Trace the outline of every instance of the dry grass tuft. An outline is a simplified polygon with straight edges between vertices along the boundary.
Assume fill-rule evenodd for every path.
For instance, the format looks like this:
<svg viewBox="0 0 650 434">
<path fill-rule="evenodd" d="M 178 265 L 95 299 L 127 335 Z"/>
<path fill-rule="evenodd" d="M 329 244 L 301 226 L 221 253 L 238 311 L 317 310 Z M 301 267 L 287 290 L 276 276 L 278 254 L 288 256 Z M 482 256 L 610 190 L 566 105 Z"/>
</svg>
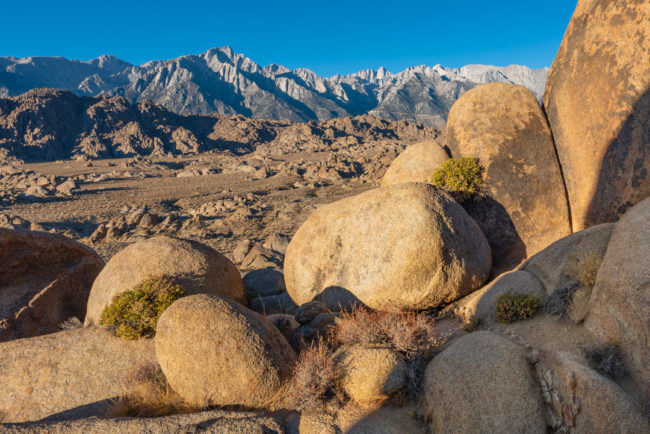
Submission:
<svg viewBox="0 0 650 434">
<path fill-rule="evenodd" d="M 335 340 L 342 345 L 352 345 L 357 344 L 388 347 L 405 355 L 410 356 L 432 350 L 440 344 L 435 336 L 434 321 L 430 316 L 413 312 L 399 313 L 372 311 L 365 309 L 358 309 L 351 312 L 344 313 L 336 321 Z"/>
<path fill-rule="evenodd" d="M 320 407 L 327 401 L 333 398 L 342 396 L 336 384 L 338 374 L 333 351 L 326 341 L 321 340 L 302 351 L 295 366 L 293 378 L 288 385 L 288 390 L 283 391 L 284 397 L 282 404 L 288 408 L 299 410 Z"/>
<path fill-rule="evenodd" d="M 603 375 L 611 379 L 616 379 L 624 377 L 627 375 L 627 370 L 622 360 L 619 349 L 615 345 L 606 344 L 596 347 L 583 350 L 585 357 L 592 368 Z"/>
<path fill-rule="evenodd" d="M 111 417 L 155 417 L 175 414 L 196 412 L 203 409 L 185 402 L 182 398 L 173 391 L 167 382 L 162 371 L 159 366 L 151 364 L 143 364 L 128 376 L 128 381 L 131 385 L 131 392 L 117 399 L 106 414 Z"/>
<path fill-rule="evenodd" d="M 603 259 L 601 256 L 591 252 L 587 252 L 578 256 L 571 261 L 569 265 L 569 274 L 575 278 L 583 287 L 592 288 L 595 284 L 598 271 L 602 263 Z"/>
<path fill-rule="evenodd" d="M 579 288 L 579 283 L 575 282 L 564 287 L 557 289 L 552 293 L 546 297 L 542 305 L 542 309 L 548 314 L 556 316 L 560 319 L 567 315 L 571 307 L 575 293 Z"/>
</svg>

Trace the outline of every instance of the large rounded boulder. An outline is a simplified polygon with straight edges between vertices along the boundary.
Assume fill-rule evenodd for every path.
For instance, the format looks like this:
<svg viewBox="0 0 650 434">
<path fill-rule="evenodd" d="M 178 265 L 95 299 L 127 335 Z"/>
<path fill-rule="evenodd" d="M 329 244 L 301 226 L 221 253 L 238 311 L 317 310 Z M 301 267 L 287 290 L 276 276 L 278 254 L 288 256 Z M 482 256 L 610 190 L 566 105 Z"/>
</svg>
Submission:
<svg viewBox="0 0 650 434">
<path fill-rule="evenodd" d="M 77 242 L 62 236 L 39 232 L 7 229 L 0 229 L 0 301 L 0 341 L 37 336 L 58 331 L 59 324 L 70 317 L 84 318 L 86 311 L 86 305 L 93 281 L 104 266 L 103 260 L 91 249 Z"/>
<path fill-rule="evenodd" d="M 615 226 L 594 286 L 589 303 L 589 312 L 585 321 L 587 327 L 603 341 L 618 345 L 622 351 L 632 376 L 636 383 L 642 385 L 646 396 L 650 396 L 650 199 L 646 198 L 627 212 Z"/>
<path fill-rule="evenodd" d="M 574 232 L 596 224 L 614 221 L 631 206 L 650 195 L 650 54 L 650 2 L 642 0 L 579 0 L 556 57 L 550 69 L 543 100 L 565 178 L 571 210 Z"/>
<path fill-rule="evenodd" d="M 193 241 L 160 236 L 134 243 L 113 256 L 94 282 L 89 296 L 85 321 L 86 325 L 99 323 L 104 308 L 112 303 L 114 298 L 124 292 L 129 290 L 149 277 L 165 275 L 182 286 L 186 295 L 202 293 L 210 293 L 229 298 L 242 303 L 246 302 L 243 282 L 237 269 L 229 259 L 209 247 Z"/>
<path fill-rule="evenodd" d="M 550 129 L 547 121 L 534 94 L 522 86 L 499 83 L 490 83 L 472 89 L 459 98 L 450 111 L 447 127 L 447 143 L 454 157 L 476 157 L 484 170 L 485 188 L 483 200 L 466 202 L 465 207 L 486 234 L 493 251 L 495 268 L 499 271 L 511 268 L 556 240 L 569 234 L 571 230 L 565 191 Z"/>
<path fill-rule="evenodd" d="M 460 338 L 431 361 L 425 371 L 424 390 L 426 411 L 432 432 L 440 433 L 501 432 L 524 433 L 547 433 L 541 396 L 526 355 L 526 351 L 508 340 L 492 332 L 479 331 Z"/>
<path fill-rule="evenodd" d="M 278 391 L 283 382 L 290 378 L 296 355 L 278 329 L 262 316 L 230 300 L 209 294 L 200 294 L 179 299 L 163 312 L 158 322 L 155 344 L 157 358 L 169 384 L 187 402 L 198 405 L 240 405 L 250 407 L 258 407 L 270 401 Z"/>
<path fill-rule="evenodd" d="M 453 301 L 481 287 L 489 275 L 491 268 L 491 254 L 489 245 L 479 227 L 451 197 L 432 185 L 420 183 L 408 183 L 379 188 L 320 207 L 307 220 L 294 236 L 287 250 L 284 267 L 287 290 L 292 299 L 300 305 L 317 298 L 333 309 L 355 302 L 377 309 L 392 311 L 429 308 Z"/>
<path fill-rule="evenodd" d="M 384 175 L 381 182 L 381 186 L 412 182 L 430 182 L 434 171 L 442 166 L 442 165 L 449 157 L 446 150 L 436 142 L 430 141 L 409 145 L 392 163 Z"/>
</svg>

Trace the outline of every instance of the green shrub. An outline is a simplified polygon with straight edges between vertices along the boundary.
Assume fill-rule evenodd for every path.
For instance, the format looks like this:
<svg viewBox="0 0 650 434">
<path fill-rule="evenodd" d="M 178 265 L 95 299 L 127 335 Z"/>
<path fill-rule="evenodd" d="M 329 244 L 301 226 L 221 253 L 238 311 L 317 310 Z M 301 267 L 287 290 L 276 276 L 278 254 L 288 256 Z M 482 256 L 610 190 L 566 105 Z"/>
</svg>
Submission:
<svg viewBox="0 0 650 434">
<path fill-rule="evenodd" d="M 100 324 L 115 327 L 117 336 L 127 340 L 134 340 L 144 337 L 149 337 L 155 334 L 158 319 L 164 310 L 183 294 L 183 288 L 165 276 L 159 277 L 150 277 L 138 284 L 134 288 L 115 297 L 112 304 L 104 309 L 101 317 Z"/>
<path fill-rule="evenodd" d="M 527 319 L 535 315 L 541 303 L 539 298 L 531 295 L 527 295 L 504 293 L 497 298 L 496 315 L 497 321 L 504 323 L 511 323 L 515 321 Z"/>
<path fill-rule="evenodd" d="M 479 193 L 483 186 L 483 168 L 481 167 L 477 158 L 462 157 L 449 159 L 438 169 L 433 174 L 431 181 L 432 184 L 448 192 L 457 200 L 461 202 L 471 199 L 475 194 Z"/>
<path fill-rule="evenodd" d="M 481 318 L 475 315 L 472 315 L 464 320 L 462 323 L 461 328 L 465 331 L 469 333 L 473 332 L 477 330 L 481 324 L 482 321 Z"/>
</svg>

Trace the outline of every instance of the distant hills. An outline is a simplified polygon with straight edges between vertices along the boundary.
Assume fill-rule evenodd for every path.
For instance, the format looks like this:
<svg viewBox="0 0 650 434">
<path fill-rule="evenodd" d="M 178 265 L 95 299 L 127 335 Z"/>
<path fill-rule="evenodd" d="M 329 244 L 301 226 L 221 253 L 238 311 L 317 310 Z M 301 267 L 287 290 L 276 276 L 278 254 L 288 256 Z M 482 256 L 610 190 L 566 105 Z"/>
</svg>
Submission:
<svg viewBox="0 0 650 434">
<path fill-rule="evenodd" d="M 150 101 L 178 114 L 239 114 L 254 118 L 283 119 L 298 122 L 367 114 L 392 120 L 404 119 L 438 127 L 443 126 L 452 105 L 464 92 L 480 84 L 496 81 L 524 85 L 541 98 L 549 68 L 533 69 L 518 65 L 503 67 L 473 65 L 457 68 L 415 66 L 394 74 L 384 68 L 362 71 L 354 74 L 322 77 L 305 68 L 291 69 L 275 64 L 262 67 L 243 55 L 236 53 L 229 47 L 212 48 L 200 55 L 188 55 L 165 61 L 151 61 L 137 67 L 112 56 L 103 56 L 86 62 L 56 57 L 0 58 L 0 96 L 16 96 L 35 88 L 53 88 L 69 90 L 79 96 L 121 96 L 131 103 Z"/>
</svg>

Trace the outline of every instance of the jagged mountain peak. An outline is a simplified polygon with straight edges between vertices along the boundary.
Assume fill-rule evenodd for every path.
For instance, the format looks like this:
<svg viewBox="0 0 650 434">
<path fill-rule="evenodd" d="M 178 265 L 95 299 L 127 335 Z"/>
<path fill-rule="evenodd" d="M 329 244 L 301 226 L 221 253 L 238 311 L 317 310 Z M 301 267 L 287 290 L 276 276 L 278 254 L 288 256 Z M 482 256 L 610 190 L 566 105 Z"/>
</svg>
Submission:
<svg viewBox="0 0 650 434">
<path fill-rule="evenodd" d="M 467 90 L 477 85 L 493 81 L 520 84 L 529 88 L 539 97 L 543 91 L 548 69 L 533 69 L 519 65 L 501 67 L 486 65 L 467 65 L 460 68 L 420 65 L 410 67 L 394 74 L 383 67 L 360 71 L 352 74 L 323 77 L 306 68 L 290 69 L 274 63 L 263 67 L 227 45 L 210 49 L 200 54 L 182 56 L 173 59 L 152 61 L 136 66 L 109 54 L 87 61 L 70 60 L 60 57 L 0 58 L 0 96 L 12 96 L 40 87 L 67 89 L 81 96 L 107 95 L 125 97 L 131 104 L 148 99 L 178 114 L 200 114 L 213 113 L 229 115 L 238 114 L 257 118 L 286 119 L 293 121 L 323 120 L 344 116 L 371 114 L 394 120 L 408 119 L 439 127 L 445 123 L 448 111 L 455 100 Z"/>
</svg>

